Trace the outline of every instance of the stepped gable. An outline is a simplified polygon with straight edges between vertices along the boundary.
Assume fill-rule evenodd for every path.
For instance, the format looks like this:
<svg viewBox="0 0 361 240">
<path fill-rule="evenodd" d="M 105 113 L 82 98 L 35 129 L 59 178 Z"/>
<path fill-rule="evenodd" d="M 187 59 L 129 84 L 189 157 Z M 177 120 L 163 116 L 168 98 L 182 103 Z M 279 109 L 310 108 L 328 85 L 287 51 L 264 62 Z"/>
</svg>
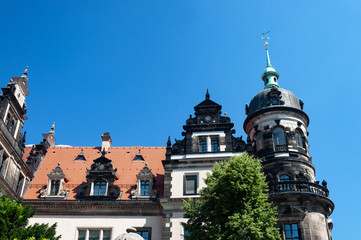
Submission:
<svg viewBox="0 0 361 240">
<path fill-rule="evenodd" d="M 48 174 L 60 163 L 63 171 L 66 176 L 65 180 L 64 189 L 70 192 L 66 200 L 75 200 L 80 185 L 86 182 L 86 175 L 87 169 L 90 169 L 94 159 L 100 158 L 101 152 L 101 147 L 50 147 L 47 153 L 25 195 L 24 199 L 39 199 L 41 189 L 45 188 L 48 181 Z M 165 147 L 109 147 L 105 157 L 111 160 L 114 168 L 117 168 L 115 185 L 119 186 L 122 193 L 121 200 L 129 200 L 131 190 L 135 188 L 137 180 L 137 174 L 142 170 L 146 162 L 155 177 L 155 188 L 159 193 L 161 198 L 163 195 L 164 168 L 161 161 L 165 155 Z M 139 153 L 139 148 L 145 161 L 134 161 L 134 157 Z M 76 158 L 82 150 L 86 160 L 76 160 Z"/>
</svg>

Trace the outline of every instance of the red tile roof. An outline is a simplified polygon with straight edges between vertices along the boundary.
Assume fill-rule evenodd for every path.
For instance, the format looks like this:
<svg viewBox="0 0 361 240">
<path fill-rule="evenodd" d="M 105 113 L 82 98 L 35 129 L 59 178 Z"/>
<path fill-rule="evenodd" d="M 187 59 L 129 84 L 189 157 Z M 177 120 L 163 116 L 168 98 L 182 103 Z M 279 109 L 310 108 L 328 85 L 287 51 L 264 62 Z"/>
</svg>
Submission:
<svg viewBox="0 0 361 240">
<path fill-rule="evenodd" d="M 91 165 L 95 159 L 101 156 L 100 147 L 51 147 L 48 151 L 26 193 L 23 199 L 38 199 L 41 189 L 45 188 L 48 181 L 48 174 L 59 164 L 66 176 L 66 182 L 63 189 L 70 191 L 67 200 L 74 200 L 76 196 L 79 185 L 86 182 L 86 168 L 90 169 Z M 117 179 L 114 184 L 119 186 L 122 192 L 121 200 L 128 200 L 132 188 L 135 188 L 137 178 L 136 176 L 145 165 L 145 162 L 155 176 L 155 188 L 160 192 L 160 196 L 163 196 L 163 191 L 164 169 L 161 160 L 165 159 L 165 147 L 109 147 L 106 157 L 111 160 L 114 167 L 118 169 L 116 173 Z M 139 149 L 145 161 L 134 161 L 133 160 Z M 86 160 L 75 160 L 81 151 L 83 148 L 83 153 Z"/>
<path fill-rule="evenodd" d="M 31 148 L 32 150 L 33 145 L 29 146 L 26 146 L 24 149 L 24 153 L 22 158 L 25 163 L 27 162 L 27 158 L 30 154 Z"/>
</svg>

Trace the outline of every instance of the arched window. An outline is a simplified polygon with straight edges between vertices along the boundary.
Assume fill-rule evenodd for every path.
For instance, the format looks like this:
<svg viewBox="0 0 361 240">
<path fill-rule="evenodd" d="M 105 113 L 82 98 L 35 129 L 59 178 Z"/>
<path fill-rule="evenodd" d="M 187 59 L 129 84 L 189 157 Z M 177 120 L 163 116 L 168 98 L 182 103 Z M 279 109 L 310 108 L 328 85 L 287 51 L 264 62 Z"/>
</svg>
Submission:
<svg viewBox="0 0 361 240">
<path fill-rule="evenodd" d="M 304 146 L 302 136 L 299 130 L 296 130 L 295 134 L 296 142 L 297 146 L 300 147 L 304 148 Z"/>
<path fill-rule="evenodd" d="M 106 192 L 106 187 L 107 183 L 105 182 L 96 182 L 94 183 L 93 196 L 105 196 Z"/>
<path fill-rule="evenodd" d="M 257 135 L 256 142 L 256 150 L 258 151 L 262 149 L 263 149 L 263 135 L 264 134 L 260 133 Z"/>
<path fill-rule="evenodd" d="M 286 191 L 290 190 L 290 184 L 281 184 L 280 186 L 280 190 L 282 191 Z M 285 175 L 281 175 L 279 178 L 280 183 L 281 182 L 286 181 L 290 181 L 290 177 L 289 176 L 284 174 Z"/>
<path fill-rule="evenodd" d="M 211 145 L 212 152 L 218 152 L 218 141 L 216 140 L 212 140 Z"/>
<path fill-rule="evenodd" d="M 275 146 L 280 145 L 285 145 L 286 143 L 285 133 L 283 129 L 278 127 L 273 130 L 273 138 L 274 144 Z"/>
<path fill-rule="evenodd" d="M 200 141 L 200 152 L 207 152 L 207 144 L 205 140 L 201 140 L 203 141 Z"/>
</svg>

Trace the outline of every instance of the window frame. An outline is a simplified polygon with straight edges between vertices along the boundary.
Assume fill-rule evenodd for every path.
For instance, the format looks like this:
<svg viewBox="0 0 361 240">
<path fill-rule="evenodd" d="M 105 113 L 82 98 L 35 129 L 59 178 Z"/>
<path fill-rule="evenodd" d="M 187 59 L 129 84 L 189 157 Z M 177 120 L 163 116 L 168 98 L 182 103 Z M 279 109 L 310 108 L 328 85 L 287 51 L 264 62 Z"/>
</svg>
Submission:
<svg viewBox="0 0 361 240">
<path fill-rule="evenodd" d="M 199 179 L 199 174 L 197 173 L 186 173 L 184 174 L 183 183 L 183 195 L 187 196 L 194 195 L 198 195 Z M 191 193 L 187 193 L 187 177 L 195 177 L 194 186 L 195 184 L 194 188 L 194 191 Z"/>
<path fill-rule="evenodd" d="M 278 146 L 287 145 L 287 140 L 285 130 L 281 127 L 277 126 L 279 127 L 275 127 L 272 131 L 272 135 L 273 141 L 274 146 Z M 282 131 L 282 135 L 284 136 L 278 135 L 277 134 L 281 134 L 281 133 Z M 281 132 L 277 132 L 279 133 L 275 132 L 277 131 L 280 130 Z M 282 142 L 280 141 L 283 140 Z M 276 141 L 277 139 L 277 143 Z"/>
<path fill-rule="evenodd" d="M 143 237 L 142 235 L 138 234 L 138 232 L 148 232 L 148 239 L 145 240 L 151 240 L 152 238 L 152 228 L 150 227 L 133 227 L 136 229 L 136 233 L 139 235 Z"/>
<path fill-rule="evenodd" d="M 140 196 L 149 196 L 150 194 L 150 181 L 148 180 L 140 180 Z M 145 187 L 144 189 L 142 188 Z"/>
<path fill-rule="evenodd" d="M 78 227 L 76 230 L 76 239 L 79 240 L 88 240 L 90 239 L 89 236 L 90 231 L 99 231 L 99 240 L 104 240 L 104 231 L 110 231 L 110 235 L 109 240 L 113 239 L 112 238 L 112 234 L 113 230 L 112 228 L 92 228 L 82 227 Z M 80 239 L 79 238 L 79 231 L 85 231 L 85 235 L 84 238 Z"/>
<path fill-rule="evenodd" d="M 305 145 L 302 132 L 298 129 L 296 129 L 295 132 L 296 146 L 301 148 L 305 148 Z"/>
<path fill-rule="evenodd" d="M 217 139 L 211 139 L 211 152 L 219 152 L 219 140 Z M 213 147 L 217 146 L 216 147 L 216 148 Z M 215 150 L 217 151 L 214 151 Z"/>
<path fill-rule="evenodd" d="M 49 196 L 56 196 L 58 195 L 60 190 L 61 180 L 59 179 L 51 179 L 50 182 L 50 187 Z M 55 187 L 56 186 L 57 186 L 56 193 L 53 191 Z M 59 183 L 55 185 L 54 183 Z"/>
<path fill-rule="evenodd" d="M 263 149 L 264 147 L 263 145 L 264 141 L 263 134 L 264 133 L 260 132 L 256 135 L 255 144 L 256 142 L 256 151 L 259 151 Z M 262 142 L 261 143 L 261 144 L 258 143 Z"/>
<path fill-rule="evenodd" d="M 103 180 L 98 180 L 93 182 L 92 192 L 92 196 L 98 196 L 100 197 L 107 196 L 107 190 L 108 182 Z M 99 187 L 97 195 L 96 193 L 95 195 L 96 185 L 98 183 L 105 183 L 104 195 L 100 195 L 101 188 L 103 185 L 101 184 Z"/>
<path fill-rule="evenodd" d="M 206 153 L 207 151 L 207 140 L 205 139 L 200 139 L 199 146 L 199 152 L 202 153 Z"/>
<path fill-rule="evenodd" d="M 287 174 L 282 174 L 280 175 L 279 176 L 279 182 L 290 181 L 291 181 L 291 177 Z M 290 191 L 290 184 L 280 184 L 279 186 L 281 191 Z M 288 178 L 286 180 L 284 177 L 284 176 Z"/>
<path fill-rule="evenodd" d="M 298 223 L 294 223 L 290 222 L 292 223 L 284 223 L 283 225 L 283 229 L 284 239 L 287 240 L 302 240 L 301 235 L 300 228 Z M 290 227 L 291 236 L 289 237 L 287 237 L 286 232 L 286 225 L 289 225 Z M 299 236 L 293 236 L 294 232 L 293 228 L 291 227 L 293 226 L 296 225 L 297 229 L 297 235 Z"/>
</svg>

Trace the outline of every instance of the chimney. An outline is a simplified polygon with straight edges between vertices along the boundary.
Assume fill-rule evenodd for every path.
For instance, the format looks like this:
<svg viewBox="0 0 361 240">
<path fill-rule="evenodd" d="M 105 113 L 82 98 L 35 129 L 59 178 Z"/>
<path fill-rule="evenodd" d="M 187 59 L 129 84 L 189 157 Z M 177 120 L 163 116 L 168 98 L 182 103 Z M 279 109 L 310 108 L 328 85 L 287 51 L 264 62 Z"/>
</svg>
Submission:
<svg viewBox="0 0 361 240">
<path fill-rule="evenodd" d="M 111 136 L 110 136 L 109 132 L 104 132 L 106 133 L 103 133 L 101 137 L 102 139 L 102 144 L 101 151 L 107 152 L 112 142 Z"/>
</svg>

